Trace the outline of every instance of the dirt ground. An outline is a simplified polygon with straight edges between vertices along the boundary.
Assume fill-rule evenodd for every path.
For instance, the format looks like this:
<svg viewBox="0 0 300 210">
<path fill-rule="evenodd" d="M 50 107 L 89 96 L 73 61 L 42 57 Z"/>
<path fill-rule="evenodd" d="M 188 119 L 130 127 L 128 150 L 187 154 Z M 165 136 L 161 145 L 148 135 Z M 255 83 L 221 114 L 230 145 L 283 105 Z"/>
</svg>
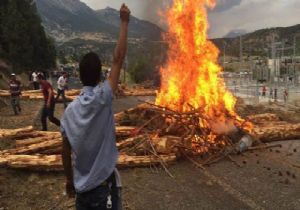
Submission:
<svg viewBox="0 0 300 210">
<path fill-rule="evenodd" d="M 169 177 L 164 170 L 158 167 L 129 169 L 121 171 L 123 182 L 123 203 L 124 209 L 133 210 L 188 210 L 241 209 L 282 209 L 295 210 L 300 209 L 300 140 L 284 141 L 281 148 L 261 151 L 249 152 L 234 158 L 239 167 L 231 161 L 224 160 L 203 170 L 195 167 L 192 163 L 182 160 L 171 166 L 170 171 L 175 178 Z M 0 168 L 0 210 L 61 210 L 74 209 L 74 201 L 67 198 L 64 194 L 64 177 L 62 173 L 44 173 Z M 40 128 L 39 117 L 39 111 L 42 102 L 25 101 L 22 103 L 23 111 L 22 116 L 14 116 L 10 107 L 6 106 L 0 109 L 0 128 L 18 128 L 30 125 Z M 300 122 L 299 110 L 275 105 L 256 107 L 240 105 L 238 112 L 244 116 L 249 114 L 262 113 L 267 111 L 278 113 L 282 118 L 294 122 Z M 132 107 L 140 103 L 136 97 L 117 99 L 113 107 L 116 112 Z M 12 147 L 15 143 L 9 139 L 0 140 L 0 149 Z M 56 108 L 56 116 L 61 117 L 64 107 L 60 104 Z M 58 130 L 52 124 L 50 130 Z M 142 100 L 153 99 L 149 97 Z"/>
</svg>

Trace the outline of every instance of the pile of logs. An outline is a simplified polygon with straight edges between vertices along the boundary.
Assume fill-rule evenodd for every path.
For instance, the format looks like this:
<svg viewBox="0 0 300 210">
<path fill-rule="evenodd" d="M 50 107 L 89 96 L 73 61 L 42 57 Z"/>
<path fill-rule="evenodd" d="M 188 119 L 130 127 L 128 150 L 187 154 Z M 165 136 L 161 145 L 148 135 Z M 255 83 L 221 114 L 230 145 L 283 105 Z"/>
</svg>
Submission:
<svg viewBox="0 0 300 210">
<path fill-rule="evenodd" d="M 156 92 L 158 92 L 154 89 L 147 89 L 142 86 L 137 86 L 129 87 L 125 85 L 122 85 L 118 87 L 117 96 L 156 96 Z"/>
<path fill-rule="evenodd" d="M 127 88 L 127 87 L 124 89 L 120 88 L 117 94 L 119 96 L 156 96 L 156 90 L 152 89 L 136 88 Z M 43 96 L 40 90 L 29 90 L 27 91 L 22 91 L 22 96 L 20 96 L 24 99 L 41 100 L 43 99 Z M 66 99 L 69 101 L 72 101 L 80 94 L 81 90 L 77 89 L 70 89 L 65 92 Z M 10 97 L 10 94 L 8 90 L 0 90 L 0 97 Z M 56 95 L 56 91 L 54 91 L 55 93 Z"/>
<path fill-rule="evenodd" d="M 233 144 L 229 141 L 222 145 L 217 142 L 207 142 L 205 136 L 207 131 L 189 126 L 195 119 L 189 115 L 190 120 L 184 115 L 179 115 L 168 110 L 164 110 L 163 114 L 161 109 L 153 107 L 148 104 L 143 104 L 135 108 L 116 114 L 115 118 L 118 125 L 116 126 L 117 146 L 120 152 L 118 163 L 118 167 L 133 167 L 148 166 L 154 164 L 161 164 L 164 166 L 168 163 L 172 163 L 178 158 L 206 153 L 207 158 L 203 160 L 203 164 L 213 160 L 218 160 L 226 154 L 228 154 L 228 148 L 232 148 Z M 5 138 L 15 140 L 15 148 L 0 151 L 0 166 L 7 166 L 13 168 L 23 168 L 35 170 L 62 170 L 62 162 L 61 158 L 62 146 L 62 138 L 60 132 L 51 132 L 35 131 L 31 126 L 19 129 L 0 129 L 0 139 Z M 266 113 L 267 114 L 249 116 L 248 118 L 254 125 L 251 135 L 256 139 L 262 142 L 266 142 L 297 139 L 300 139 L 300 124 L 292 124 L 281 120 L 277 115 Z M 181 123 L 169 121 L 175 117 L 179 119 L 185 119 Z M 196 112 L 192 114 L 199 118 Z M 223 135 L 222 138 L 226 139 L 226 135 Z M 200 150 L 202 146 L 206 150 Z M 215 159 L 211 159 L 212 155 Z M 197 142 L 192 137 L 196 138 Z"/>
<path fill-rule="evenodd" d="M 42 100 L 44 99 L 41 91 L 39 90 L 29 90 L 25 91 L 22 91 L 22 93 L 21 98 L 24 99 L 38 100 Z M 80 91 L 81 90 L 76 90 L 71 89 L 73 90 L 68 90 L 65 95 L 67 100 L 70 101 L 72 101 L 79 95 Z M 0 97 L 10 97 L 10 95 L 9 91 L 5 90 L 0 90 Z M 56 94 L 56 91 L 53 92 Z"/>
<path fill-rule="evenodd" d="M 0 137 L 15 140 L 15 148 L 0 151 L 0 166 L 7 166 L 13 168 L 21 168 L 35 170 L 43 170 L 52 171 L 63 170 L 61 157 L 62 147 L 62 138 L 60 132 L 50 132 L 36 131 L 31 127 L 27 127 L 20 129 L 0 129 Z M 174 162 L 176 158 L 174 147 L 169 143 L 165 143 L 165 147 L 154 138 L 147 135 L 139 135 L 131 137 L 132 133 L 137 129 L 136 127 L 118 126 L 116 129 L 116 133 L 118 140 L 117 146 L 120 152 L 118 163 L 118 167 L 135 167 L 148 166 L 154 164 L 166 164 Z M 175 141 L 170 136 L 169 141 Z M 164 141 L 168 142 L 166 138 Z"/>
<path fill-rule="evenodd" d="M 300 139 L 300 123 L 291 123 L 284 121 L 280 120 L 280 118 L 275 114 L 265 113 L 267 114 L 263 114 L 251 116 L 248 117 L 249 121 L 250 119 L 254 124 L 255 126 L 252 132 L 254 136 L 262 142 L 282 141 L 285 140 L 293 140 Z"/>
</svg>

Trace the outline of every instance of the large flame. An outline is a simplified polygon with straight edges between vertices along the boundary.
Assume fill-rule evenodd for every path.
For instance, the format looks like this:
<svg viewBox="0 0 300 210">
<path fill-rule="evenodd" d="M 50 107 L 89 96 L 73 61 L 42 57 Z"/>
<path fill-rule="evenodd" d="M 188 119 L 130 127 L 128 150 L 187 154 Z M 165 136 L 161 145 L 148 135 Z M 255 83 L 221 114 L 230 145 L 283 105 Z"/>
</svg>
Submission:
<svg viewBox="0 0 300 210">
<path fill-rule="evenodd" d="M 193 109 L 203 108 L 205 114 L 212 122 L 225 124 L 230 123 L 241 125 L 243 121 L 234 111 L 236 100 L 234 96 L 226 89 L 224 80 L 220 76 L 222 69 L 217 62 L 219 51 L 215 45 L 207 39 L 208 22 L 207 19 L 207 7 L 212 8 L 216 5 L 215 0 L 173 0 L 173 5 L 167 10 L 168 31 L 165 35 L 164 39 L 169 44 L 167 64 L 161 68 L 161 88 L 156 99 L 156 104 L 166 107 L 170 109 L 182 112 L 187 112 Z"/>
</svg>

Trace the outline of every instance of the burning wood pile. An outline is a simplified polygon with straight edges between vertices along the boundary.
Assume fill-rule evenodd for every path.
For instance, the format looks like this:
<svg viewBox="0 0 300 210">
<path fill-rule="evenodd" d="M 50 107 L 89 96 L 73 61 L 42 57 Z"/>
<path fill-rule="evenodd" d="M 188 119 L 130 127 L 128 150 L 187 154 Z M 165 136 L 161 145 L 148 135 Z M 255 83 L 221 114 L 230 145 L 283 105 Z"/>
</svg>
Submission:
<svg viewBox="0 0 300 210">
<path fill-rule="evenodd" d="M 208 165 L 237 152 L 237 143 L 233 143 L 233 139 L 231 133 L 220 135 L 212 141 L 205 140 L 202 136 L 210 135 L 208 130 L 200 128 L 197 122 L 202 115 L 198 112 L 182 114 L 152 105 L 148 104 L 143 104 L 135 108 L 116 114 L 115 117 L 118 124 L 116 128 L 117 146 L 120 152 L 118 167 L 133 167 L 150 166 L 156 164 L 161 164 L 166 168 L 167 164 L 174 162 L 177 158 L 186 158 L 190 159 L 200 155 L 202 159 L 198 163 L 202 166 Z M 34 170 L 42 170 L 53 171 L 62 170 L 62 162 L 61 158 L 62 142 L 61 136 L 59 132 L 50 132 L 36 131 L 31 127 L 19 129 L 0 129 L 0 138 L 7 138 L 15 140 L 15 148 L 0 151 L 0 166 L 5 166 L 13 168 L 20 168 Z M 252 138 L 256 140 L 256 143 L 300 138 L 300 124 L 292 124 L 280 120 L 275 114 L 264 114 L 260 115 L 249 116 L 248 119 L 255 123 L 252 134 Z M 242 138 L 245 133 L 241 133 L 237 131 L 238 139 Z"/>
</svg>

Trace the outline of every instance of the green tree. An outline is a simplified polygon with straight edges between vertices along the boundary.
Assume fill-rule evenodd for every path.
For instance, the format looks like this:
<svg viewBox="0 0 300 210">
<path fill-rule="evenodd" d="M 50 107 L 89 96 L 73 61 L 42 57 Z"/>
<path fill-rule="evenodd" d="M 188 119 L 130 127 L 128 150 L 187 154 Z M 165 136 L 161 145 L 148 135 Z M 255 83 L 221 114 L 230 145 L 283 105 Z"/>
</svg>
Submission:
<svg viewBox="0 0 300 210">
<path fill-rule="evenodd" d="M 131 62 L 130 63 L 128 69 L 128 71 L 132 80 L 137 83 L 138 83 L 142 82 L 146 80 L 153 79 L 154 73 L 153 67 L 151 64 L 150 60 L 148 59 L 144 56 L 139 56 L 138 58 Z"/>
<path fill-rule="evenodd" d="M 10 63 L 15 69 L 19 69 L 19 71 L 26 69 L 47 69 L 55 66 L 56 52 L 53 40 L 47 37 L 43 27 L 35 5 L 32 0 L 1 0 L 0 7 L 0 57 L 3 58 Z"/>
</svg>

